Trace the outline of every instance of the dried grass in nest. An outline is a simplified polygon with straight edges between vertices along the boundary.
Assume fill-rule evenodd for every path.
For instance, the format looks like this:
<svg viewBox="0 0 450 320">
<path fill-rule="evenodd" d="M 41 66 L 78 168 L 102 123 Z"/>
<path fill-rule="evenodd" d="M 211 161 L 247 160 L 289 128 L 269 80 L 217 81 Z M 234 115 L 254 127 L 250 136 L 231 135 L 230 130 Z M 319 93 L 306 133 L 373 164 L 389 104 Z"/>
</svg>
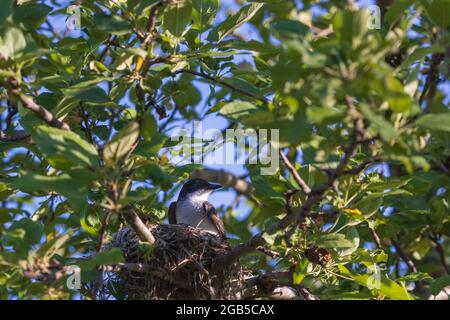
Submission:
<svg viewBox="0 0 450 320">
<path fill-rule="evenodd" d="M 139 247 L 139 240 L 134 231 L 128 227 L 124 228 L 114 235 L 110 246 L 120 248 L 124 254 L 126 263 L 141 263 L 147 265 L 149 270 L 144 272 L 130 271 L 124 268 L 114 273 L 110 274 L 108 284 L 104 288 L 103 294 L 107 294 L 114 290 L 120 290 L 125 299 L 238 299 L 243 288 L 243 270 L 238 262 L 222 269 L 214 274 L 209 274 L 208 269 L 213 266 L 214 260 L 231 249 L 227 242 L 220 237 L 200 229 L 184 225 L 171 225 L 161 224 L 149 226 L 151 231 L 157 240 L 155 247 L 149 254 L 145 254 Z"/>
</svg>

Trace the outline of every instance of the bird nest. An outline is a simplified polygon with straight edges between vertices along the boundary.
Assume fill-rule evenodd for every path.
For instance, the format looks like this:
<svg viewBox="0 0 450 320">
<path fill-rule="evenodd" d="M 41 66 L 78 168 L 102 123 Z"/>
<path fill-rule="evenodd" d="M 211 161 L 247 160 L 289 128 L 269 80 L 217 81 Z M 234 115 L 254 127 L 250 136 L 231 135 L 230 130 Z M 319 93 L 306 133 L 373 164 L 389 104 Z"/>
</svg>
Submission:
<svg viewBox="0 0 450 320">
<path fill-rule="evenodd" d="M 130 299 L 238 299 L 243 288 L 243 270 L 238 262 L 222 268 L 218 268 L 214 266 L 215 259 L 225 254 L 231 250 L 229 244 L 219 236 L 200 229 L 184 225 L 171 225 L 161 224 L 148 226 L 157 241 L 153 247 L 145 247 L 131 228 L 125 227 L 115 234 L 108 246 L 122 249 L 125 259 L 125 265 L 141 266 L 137 268 L 121 268 L 108 274 L 108 279 L 102 289 L 101 296 L 112 296 Z M 214 272 L 209 272 L 214 268 Z"/>
</svg>

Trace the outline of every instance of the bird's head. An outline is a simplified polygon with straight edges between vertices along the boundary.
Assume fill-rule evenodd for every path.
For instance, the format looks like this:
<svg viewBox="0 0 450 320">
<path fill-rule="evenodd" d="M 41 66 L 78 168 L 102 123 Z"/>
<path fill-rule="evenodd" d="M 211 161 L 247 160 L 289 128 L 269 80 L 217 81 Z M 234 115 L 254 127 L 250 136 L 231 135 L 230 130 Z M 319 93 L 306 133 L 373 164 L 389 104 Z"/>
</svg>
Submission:
<svg viewBox="0 0 450 320">
<path fill-rule="evenodd" d="M 189 179 L 183 186 L 180 192 L 178 200 L 188 199 L 202 201 L 206 201 L 209 194 L 213 191 L 222 187 L 221 185 L 209 183 L 208 181 L 201 179 Z"/>
</svg>

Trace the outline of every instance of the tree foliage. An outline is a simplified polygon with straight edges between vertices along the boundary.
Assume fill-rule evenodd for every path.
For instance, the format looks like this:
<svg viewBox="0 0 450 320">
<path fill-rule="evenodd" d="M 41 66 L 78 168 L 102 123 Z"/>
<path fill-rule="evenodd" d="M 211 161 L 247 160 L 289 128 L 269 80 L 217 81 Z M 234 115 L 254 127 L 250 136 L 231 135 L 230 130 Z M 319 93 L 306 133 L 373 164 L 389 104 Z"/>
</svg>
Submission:
<svg viewBox="0 0 450 320">
<path fill-rule="evenodd" d="M 221 0 L 151 0 L 81 1 L 63 6 L 54 1 L 4 1 L 0 3 L 1 172 L 0 177 L 0 298 L 76 298 L 80 293 L 66 288 L 66 266 L 81 265 L 83 284 L 98 278 L 98 266 L 121 263 L 121 252 L 100 250 L 111 234 L 138 219 L 157 224 L 166 220 L 167 205 L 181 182 L 193 174 L 221 182 L 239 196 L 231 205 L 218 208 L 234 246 L 241 243 L 220 264 L 240 258 L 245 267 L 261 273 L 283 274 L 291 287 L 306 288 L 321 299 L 423 299 L 449 285 L 450 116 L 447 89 L 450 18 L 448 0 L 379 1 L 381 18 L 353 5 L 353 1 L 238 1 L 230 11 Z M 274 175 L 260 175 L 260 164 L 245 164 L 246 176 L 241 178 L 195 165 L 176 166 L 167 159 L 172 155 L 170 133 L 174 126 L 201 120 L 212 113 L 226 120 L 229 128 L 279 129 L 281 167 Z M 77 9 L 81 30 L 63 33 L 52 24 L 54 17 L 65 17 Z M 236 200 L 250 207 L 248 216 L 237 215 Z M 82 297 L 90 297 L 90 292 L 81 290 Z M 141 237 L 151 242 L 151 234 Z M 77 14 L 67 17 L 70 24 Z M 380 18 L 380 28 L 373 27 Z"/>
</svg>

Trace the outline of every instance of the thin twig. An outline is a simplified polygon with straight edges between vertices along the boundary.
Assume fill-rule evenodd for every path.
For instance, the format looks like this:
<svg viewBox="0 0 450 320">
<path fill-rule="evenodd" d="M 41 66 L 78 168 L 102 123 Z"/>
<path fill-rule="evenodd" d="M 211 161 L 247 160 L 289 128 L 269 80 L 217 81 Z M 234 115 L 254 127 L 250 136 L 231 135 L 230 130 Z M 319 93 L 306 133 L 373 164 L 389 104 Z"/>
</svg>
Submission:
<svg viewBox="0 0 450 320">
<path fill-rule="evenodd" d="M 257 95 L 251 92 L 245 90 L 239 87 L 233 85 L 220 78 L 216 77 L 203 73 L 192 70 L 184 69 L 175 72 L 176 74 L 181 73 L 187 73 L 198 76 L 219 84 L 233 91 L 238 92 L 244 95 L 263 102 L 267 103 L 271 101 L 265 97 Z"/>
<path fill-rule="evenodd" d="M 305 194 L 309 194 L 311 191 L 311 189 L 301 177 L 296 169 L 292 164 L 284 153 L 283 154 L 282 150 L 279 151 L 280 157 L 290 172 L 297 183 L 301 188 Z"/>
<path fill-rule="evenodd" d="M 111 212 L 109 211 L 105 213 L 105 214 L 102 221 L 101 228 L 99 232 L 99 240 L 97 248 L 97 252 L 101 252 L 103 248 L 104 243 L 106 240 L 106 231 L 110 216 L 111 216 Z M 98 292 L 102 289 L 103 285 L 104 268 L 101 264 L 97 269 L 97 276 L 94 282 L 91 295 L 92 299 L 96 299 Z"/>
<path fill-rule="evenodd" d="M 424 113 L 429 112 L 437 90 L 437 85 L 439 81 L 439 71 L 440 65 L 444 59 L 445 54 L 441 53 L 434 53 L 431 57 L 431 61 L 425 82 L 423 90 L 419 99 L 419 105 L 422 106 L 423 102 L 426 101 L 426 104 L 424 109 Z M 437 37 L 437 34 L 434 36 Z"/>
<path fill-rule="evenodd" d="M 160 1 L 153 5 L 150 10 L 149 16 L 146 27 L 146 31 L 142 40 L 141 38 L 141 46 L 144 50 L 148 50 L 153 40 L 156 30 L 156 19 L 159 7 L 163 5 L 165 1 Z M 150 65 L 150 59 L 148 54 L 146 58 L 143 62 L 141 70 L 141 74 L 144 79 L 148 72 Z"/>
<path fill-rule="evenodd" d="M 292 214 L 293 212 L 293 199 L 294 195 L 299 191 L 297 190 L 287 190 L 285 193 L 286 201 L 286 205 L 285 206 L 287 215 L 288 214 Z"/>
<path fill-rule="evenodd" d="M 272 259 L 277 258 L 281 255 L 277 252 L 269 249 L 264 246 L 259 246 L 255 249 L 257 250 L 272 258 Z"/>
<path fill-rule="evenodd" d="M 436 251 L 437 251 L 439 256 L 440 262 L 447 274 L 450 274 L 450 271 L 448 266 L 446 262 L 446 258 L 443 246 L 441 244 L 439 241 L 439 237 L 437 235 L 433 234 L 434 235 L 430 237 L 435 246 Z"/>
<path fill-rule="evenodd" d="M 382 246 L 380 237 L 378 235 L 374 229 L 370 228 L 369 229 L 370 231 L 374 240 L 374 242 L 377 248 L 378 249 L 382 250 Z"/>
<path fill-rule="evenodd" d="M 405 263 L 410 271 L 411 272 L 417 272 L 417 269 L 414 263 L 411 259 L 406 252 L 396 240 L 392 239 L 391 238 L 391 242 L 399 256 Z"/>
</svg>

